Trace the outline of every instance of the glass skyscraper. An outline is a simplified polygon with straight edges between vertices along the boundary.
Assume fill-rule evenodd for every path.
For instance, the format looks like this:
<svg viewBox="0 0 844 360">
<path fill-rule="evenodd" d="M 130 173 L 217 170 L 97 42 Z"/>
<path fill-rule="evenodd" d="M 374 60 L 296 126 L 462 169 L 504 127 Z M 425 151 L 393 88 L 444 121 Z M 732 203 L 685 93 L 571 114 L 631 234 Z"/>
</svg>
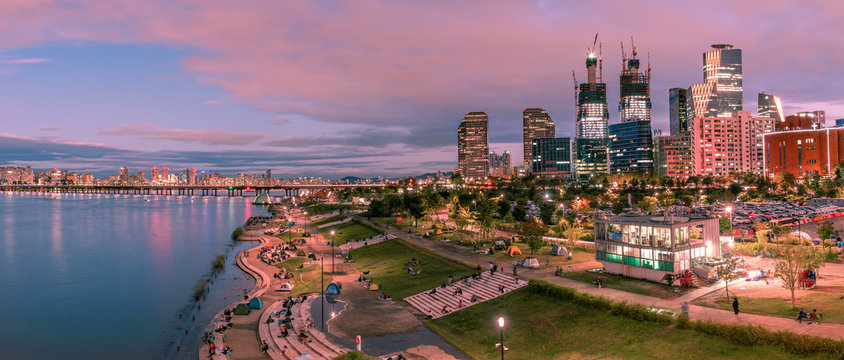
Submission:
<svg viewBox="0 0 844 360">
<path fill-rule="evenodd" d="M 571 159 L 570 140 L 567 136 L 562 138 L 537 138 L 532 141 L 532 151 L 531 172 L 537 175 L 554 177 L 557 176 L 567 177 L 571 176 Z"/>
<path fill-rule="evenodd" d="M 780 122 L 784 120 L 784 117 L 780 98 L 770 94 L 764 93 L 758 93 L 757 110 L 757 116 L 763 118 L 773 118 L 776 122 Z"/>
<path fill-rule="evenodd" d="M 732 45 L 726 44 L 716 44 L 712 46 L 713 50 L 708 51 L 703 54 L 703 67 L 704 83 L 692 85 L 689 89 L 692 97 L 691 114 L 695 117 L 731 117 L 734 112 L 743 110 L 743 90 L 742 57 L 741 49 L 734 49 Z"/>
<path fill-rule="evenodd" d="M 619 107 L 620 121 L 624 122 L 645 120 L 650 121 L 652 104 L 651 103 L 649 87 L 649 74 L 644 74 L 639 72 L 639 60 L 634 58 L 626 59 L 626 67 L 622 72 L 620 79 L 620 96 Z"/>
<path fill-rule="evenodd" d="M 577 136 L 573 144 L 573 152 L 574 172 L 578 178 L 587 179 L 596 174 L 607 172 L 607 135 L 608 111 L 606 91 L 606 84 L 598 82 L 596 74 L 598 60 L 594 53 L 589 53 L 586 61 L 587 71 L 587 82 L 579 84 L 576 124 L 577 128 Z"/>
<path fill-rule="evenodd" d="M 649 172 L 654 170 L 653 162 L 653 142 L 651 132 L 651 122 L 647 120 L 642 120 L 638 121 L 630 121 L 609 125 L 609 142 L 608 146 L 609 162 L 609 171 L 612 173 L 618 173 L 637 172 L 642 171 Z"/>
<path fill-rule="evenodd" d="M 670 135 L 673 136 L 688 132 L 688 89 L 682 88 L 671 88 L 669 91 L 669 105 Z"/>
</svg>

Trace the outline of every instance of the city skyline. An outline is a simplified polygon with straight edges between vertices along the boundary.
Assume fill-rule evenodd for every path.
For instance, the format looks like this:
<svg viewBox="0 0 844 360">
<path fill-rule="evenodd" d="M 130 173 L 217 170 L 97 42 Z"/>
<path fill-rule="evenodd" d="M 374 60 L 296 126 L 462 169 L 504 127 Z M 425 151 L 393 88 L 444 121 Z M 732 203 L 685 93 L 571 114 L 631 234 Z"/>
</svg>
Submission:
<svg viewBox="0 0 844 360">
<path fill-rule="evenodd" d="M 248 8 L 215 3 L 126 3 L 121 6 L 82 1 L 68 6 L 40 2 L 0 4 L 0 15 L 6 35 L 0 43 L 0 165 L 27 165 L 40 169 L 87 169 L 103 176 L 123 166 L 148 169 L 154 164 L 217 170 L 223 173 L 272 171 L 280 176 L 398 176 L 453 169 L 457 163 L 455 130 L 465 112 L 484 111 L 489 115 L 489 151 L 510 150 L 515 158 L 523 159 L 521 111 L 527 107 L 544 107 L 557 125 L 557 137 L 575 137 L 575 119 L 570 70 L 583 74 L 583 59 L 595 33 L 600 32 L 609 104 L 618 103 L 619 43 L 634 35 L 637 47 L 650 52 L 653 129 L 668 130 L 668 88 L 684 88 L 701 81 L 700 57 L 712 44 L 729 43 L 742 50 L 744 110 L 756 109 L 756 93 L 772 93 L 781 98 L 785 114 L 825 109 L 830 123 L 844 115 L 838 83 L 829 80 L 843 77 L 844 71 L 833 65 L 844 56 L 842 41 L 834 36 L 842 26 L 831 18 L 841 10 L 839 4 L 788 4 L 783 2 L 698 4 L 636 2 L 589 8 L 571 2 L 481 5 L 477 3 L 376 4 L 324 3 L 254 3 Z M 693 31 L 677 36 L 676 28 L 708 28 L 705 36 Z M 796 17 L 816 19 L 799 25 L 786 20 Z M 610 124 L 620 117 L 616 109 L 609 105 Z M 388 12 L 391 20 L 381 23 Z"/>
</svg>

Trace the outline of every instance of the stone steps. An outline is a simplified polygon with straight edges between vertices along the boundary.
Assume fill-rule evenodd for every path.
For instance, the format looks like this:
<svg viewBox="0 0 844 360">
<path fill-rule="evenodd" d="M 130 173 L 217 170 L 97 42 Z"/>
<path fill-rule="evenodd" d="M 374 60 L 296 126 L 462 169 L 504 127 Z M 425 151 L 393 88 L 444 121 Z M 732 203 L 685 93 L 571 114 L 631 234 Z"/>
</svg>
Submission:
<svg viewBox="0 0 844 360">
<path fill-rule="evenodd" d="M 344 244 L 337 247 L 341 250 L 353 250 L 362 247 L 377 244 L 394 238 L 396 237 L 392 235 L 388 235 L 384 238 L 378 235 L 375 239 L 363 241 L 365 240 L 349 242 Z"/>
<path fill-rule="evenodd" d="M 403 300 L 426 315 L 432 314 L 434 319 L 447 314 L 442 312 L 443 306 L 448 306 L 451 312 L 460 310 L 460 300 L 463 300 L 463 308 L 504 295 L 499 290 L 499 285 L 503 285 L 505 294 L 506 293 L 526 285 L 525 281 L 519 280 L 517 281 L 511 276 L 498 272 L 493 275 L 486 272 L 481 275 L 481 279 L 475 280 L 470 280 L 468 285 L 461 281 L 456 282 L 443 288 L 437 288 L 437 293 L 433 295 L 429 294 L 430 290 L 406 298 Z M 458 287 L 463 291 L 462 295 L 455 296 L 454 292 Z M 472 303 L 470 300 L 473 294 L 478 297 L 478 302 Z"/>
<path fill-rule="evenodd" d="M 294 359 L 304 354 L 308 354 L 318 359 L 332 359 L 346 352 L 346 350 L 336 346 L 326 339 L 324 335 L 316 328 L 308 329 L 304 322 L 309 316 L 309 310 L 313 297 L 304 303 L 299 303 L 293 306 L 293 329 L 289 329 L 289 336 L 280 338 L 281 330 L 279 324 L 281 318 L 269 325 L 265 323 L 271 314 L 283 310 L 283 301 L 279 301 L 268 308 L 262 316 L 259 325 L 260 338 L 267 341 L 270 346 L 268 353 L 272 359 Z M 298 341 L 298 329 L 305 327 L 311 341 L 310 343 L 302 343 Z M 288 348 L 282 353 L 283 346 Z"/>
</svg>

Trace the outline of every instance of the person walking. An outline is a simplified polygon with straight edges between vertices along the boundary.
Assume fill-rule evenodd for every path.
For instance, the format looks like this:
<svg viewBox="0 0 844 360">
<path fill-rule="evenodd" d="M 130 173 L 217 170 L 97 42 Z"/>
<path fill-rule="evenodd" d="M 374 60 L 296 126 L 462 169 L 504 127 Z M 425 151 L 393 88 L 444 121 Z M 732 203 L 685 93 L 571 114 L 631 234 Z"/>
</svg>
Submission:
<svg viewBox="0 0 844 360">
<path fill-rule="evenodd" d="M 732 306 L 734 310 L 735 315 L 738 315 L 739 313 L 739 303 L 737 297 L 734 297 L 734 301 L 732 302 Z"/>
<path fill-rule="evenodd" d="M 688 317 L 689 315 L 689 304 L 686 300 L 681 306 L 681 310 L 684 315 Z"/>
</svg>

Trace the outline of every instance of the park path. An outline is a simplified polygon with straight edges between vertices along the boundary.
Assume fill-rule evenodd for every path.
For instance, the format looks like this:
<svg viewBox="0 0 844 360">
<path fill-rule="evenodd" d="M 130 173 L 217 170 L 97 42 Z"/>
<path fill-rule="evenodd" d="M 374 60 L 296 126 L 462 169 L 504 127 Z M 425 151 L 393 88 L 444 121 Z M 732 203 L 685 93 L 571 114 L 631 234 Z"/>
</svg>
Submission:
<svg viewBox="0 0 844 360">
<path fill-rule="evenodd" d="M 749 325 L 758 325 L 770 330 L 779 331 L 784 330 L 802 334 L 806 334 L 835 339 L 844 340 L 844 324 L 827 323 L 801 324 L 792 319 L 742 313 L 736 316 L 733 312 L 723 310 L 691 305 L 689 315 L 692 320 L 711 320 L 724 323 L 735 323 Z M 596 295 L 602 295 L 617 300 L 640 304 L 645 306 L 669 309 L 679 313 L 683 300 L 677 299 L 669 300 L 607 288 L 597 288 L 591 284 L 568 279 L 553 275 L 553 269 L 520 269 L 519 276 L 527 280 L 531 279 L 544 280 L 558 285 L 574 288 L 579 291 Z M 358 217 L 358 219 L 418 246 L 435 252 L 445 257 L 465 263 L 471 266 L 478 264 L 496 263 L 500 266 L 512 267 L 512 263 L 480 256 L 469 252 L 455 250 L 453 246 L 448 246 L 438 242 L 424 239 L 417 234 L 405 232 L 390 226 L 373 222 L 365 218 Z M 694 295 L 701 296 L 721 288 L 717 286 L 702 289 Z M 572 265 L 572 269 L 588 266 L 593 262 Z"/>
</svg>

